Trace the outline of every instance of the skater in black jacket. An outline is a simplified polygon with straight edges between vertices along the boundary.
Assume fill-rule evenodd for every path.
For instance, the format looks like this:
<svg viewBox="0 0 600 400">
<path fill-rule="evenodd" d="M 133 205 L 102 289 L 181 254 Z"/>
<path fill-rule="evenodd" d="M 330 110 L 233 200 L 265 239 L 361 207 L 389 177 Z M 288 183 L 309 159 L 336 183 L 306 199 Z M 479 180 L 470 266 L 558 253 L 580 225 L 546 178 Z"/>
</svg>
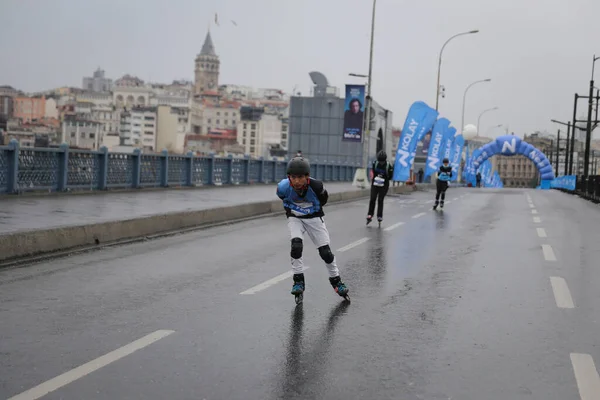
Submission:
<svg viewBox="0 0 600 400">
<path fill-rule="evenodd" d="M 383 213 L 384 199 L 389 189 L 390 180 L 393 178 L 393 168 L 387 161 L 387 155 L 385 151 L 381 150 L 377 155 L 377 161 L 373 163 L 372 167 L 373 173 L 373 178 L 371 184 L 371 194 L 367 218 L 367 226 L 372 220 L 373 214 L 375 210 L 375 203 L 377 199 L 377 218 L 380 223 L 383 217 Z"/>
</svg>

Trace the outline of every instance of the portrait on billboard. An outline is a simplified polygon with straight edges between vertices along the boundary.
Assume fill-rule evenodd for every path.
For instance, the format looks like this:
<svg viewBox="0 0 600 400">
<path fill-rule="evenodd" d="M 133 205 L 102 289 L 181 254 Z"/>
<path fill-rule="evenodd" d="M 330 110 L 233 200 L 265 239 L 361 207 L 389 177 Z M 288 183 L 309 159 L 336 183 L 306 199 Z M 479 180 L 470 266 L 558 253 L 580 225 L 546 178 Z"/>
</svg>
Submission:
<svg viewBox="0 0 600 400">
<path fill-rule="evenodd" d="M 346 85 L 346 91 L 344 115 L 343 140 L 360 142 L 362 139 L 363 123 L 364 119 L 365 95 L 365 85 Z"/>
</svg>

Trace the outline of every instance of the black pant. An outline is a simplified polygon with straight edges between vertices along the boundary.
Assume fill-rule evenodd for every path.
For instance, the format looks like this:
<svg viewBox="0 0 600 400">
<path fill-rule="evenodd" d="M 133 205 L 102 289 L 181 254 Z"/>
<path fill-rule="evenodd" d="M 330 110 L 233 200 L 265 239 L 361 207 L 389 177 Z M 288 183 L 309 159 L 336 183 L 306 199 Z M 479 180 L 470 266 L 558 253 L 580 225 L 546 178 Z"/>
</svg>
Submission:
<svg viewBox="0 0 600 400">
<path fill-rule="evenodd" d="M 373 215 L 375 208 L 375 202 L 377 199 L 377 217 L 382 219 L 383 215 L 384 198 L 388 192 L 389 186 L 384 186 L 380 187 L 371 185 L 371 193 L 369 207 L 368 215 L 374 216 Z"/>
<path fill-rule="evenodd" d="M 436 185 L 436 194 L 435 203 L 436 207 L 440 202 L 440 195 L 441 197 L 441 205 L 443 206 L 445 198 L 445 194 L 448 187 L 448 182 L 446 181 L 437 180 Z"/>
</svg>

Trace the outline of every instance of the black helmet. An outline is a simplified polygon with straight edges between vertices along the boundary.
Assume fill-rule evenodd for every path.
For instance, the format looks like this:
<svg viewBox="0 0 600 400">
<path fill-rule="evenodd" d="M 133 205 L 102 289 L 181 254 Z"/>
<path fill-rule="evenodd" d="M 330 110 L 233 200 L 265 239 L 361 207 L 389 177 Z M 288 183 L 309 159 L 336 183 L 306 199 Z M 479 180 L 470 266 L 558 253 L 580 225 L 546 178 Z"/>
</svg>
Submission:
<svg viewBox="0 0 600 400">
<path fill-rule="evenodd" d="M 442 162 L 443 164 L 448 163 L 449 163 L 449 159 L 448 158 L 444 158 Z"/>
<path fill-rule="evenodd" d="M 387 155 L 385 151 L 384 150 L 380 150 L 377 154 L 377 160 L 381 162 L 383 162 L 387 160 Z"/>
<path fill-rule="evenodd" d="M 287 171 L 287 175 L 291 175 L 302 176 L 310 174 L 310 165 L 308 161 L 302 157 L 298 156 L 293 158 L 288 162 Z"/>
</svg>

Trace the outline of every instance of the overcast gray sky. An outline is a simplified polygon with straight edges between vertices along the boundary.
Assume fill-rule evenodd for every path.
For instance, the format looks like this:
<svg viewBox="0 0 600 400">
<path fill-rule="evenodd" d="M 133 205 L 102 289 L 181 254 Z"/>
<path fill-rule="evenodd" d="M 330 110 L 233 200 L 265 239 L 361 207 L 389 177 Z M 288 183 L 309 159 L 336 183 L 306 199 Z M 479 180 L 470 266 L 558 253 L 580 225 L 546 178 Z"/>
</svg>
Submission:
<svg viewBox="0 0 600 400">
<path fill-rule="evenodd" d="M 29 92 L 67 85 L 80 87 L 83 76 L 89 76 L 100 65 L 113 80 L 128 72 L 145 80 L 168 82 L 181 78 L 192 79 L 194 58 L 201 48 L 209 24 L 218 12 L 220 26 L 212 26 L 211 31 L 221 62 L 220 83 L 280 88 L 290 93 L 295 86 L 307 95 L 311 84 L 308 71 L 322 71 L 332 84 L 343 92 L 344 83 L 360 83 L 363 79 L 348 77 L 350 72 L 367 74 L 372 0 L 0 0 L 0 82 Z M 445 48 L 442 69 L 442 83 L 446 88 L 446 99 L 441 99 L 440 112 L 458 128 L 460 124 L 463 91 L 468 84 L 479 79 L 492 78 L 492 82 L 473 86 L 467 98 L 466 123 L 475 123 L 481 110 L 497 106 L 501 109 L 482 116 L 482 134 L 495 125 L 506 124 L 518 135 L 538 130 L 556 131 L 558 127 L 550 122 L 551 118 L 567 121 L 572 118 L 573 93 L 587 94 L 593 54 L 600 55 L 600 0 L 435 0 L 425 1 L 377 0 L 373 80 L 373 97 L 394 112 L 394 126 L 402 126 L 411 102 L 421 100 L 435 106 L 437 59 L 441 47 L 447 38 L 462 31 L 479 29 L 480 33 L 456 38 Z M 585 100 L 580 105 L 583 117 L 586 105 Z M 497 129 L 490 137 L 502 133 Z M 600 71 L 595 75 L 600 82 Z"/>
</svg>

